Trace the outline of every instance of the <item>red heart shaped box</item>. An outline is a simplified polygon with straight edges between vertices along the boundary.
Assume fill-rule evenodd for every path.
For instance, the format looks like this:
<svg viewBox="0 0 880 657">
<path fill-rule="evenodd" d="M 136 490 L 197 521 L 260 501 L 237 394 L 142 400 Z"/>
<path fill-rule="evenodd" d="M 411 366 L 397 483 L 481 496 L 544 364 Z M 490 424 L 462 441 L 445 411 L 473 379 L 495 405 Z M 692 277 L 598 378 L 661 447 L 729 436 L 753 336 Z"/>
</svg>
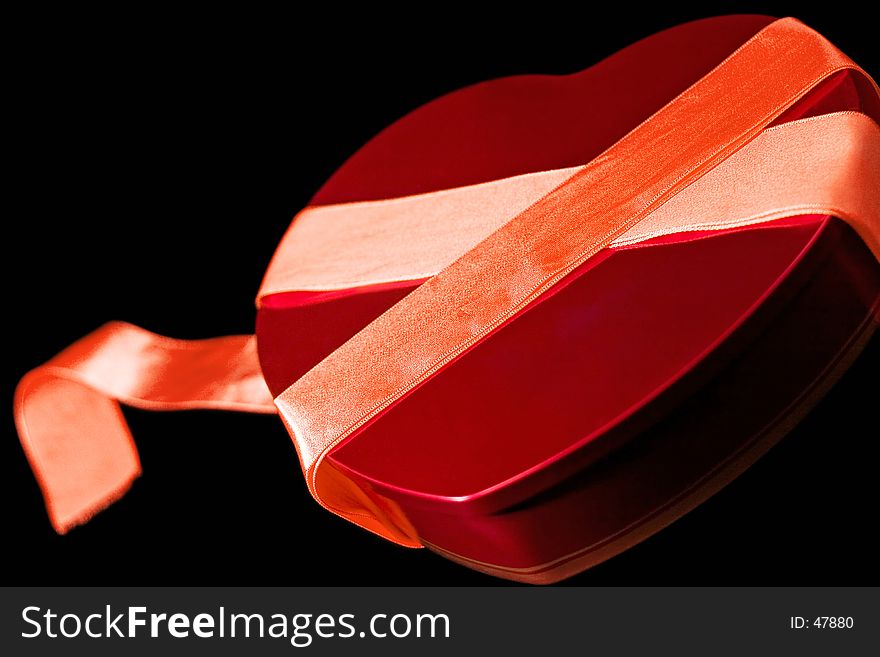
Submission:
<svg viewBox="0 0 880 657">
<path fill-rule="evenodd" d="M 880 267 L 860 239 L 844 223 L 827 216 L 802 216 L 747 228 L 661 237 L 632 248 L 607 248 L 539 304 L 444 369 L 329 452 L 329 463 L 360 485 L 396 502 L 429 548 L 478 570 L 521 581 L 552 582 L 582 570 L 649 536 L 718 490 L 777 441 L 853 360 L 877 324 Z M 773 19 L 759 16 L 732 16 L 689 23 L 646 38 L 586 71 L 568 76 L 521 75 L 471 86 L 426 104 L 383 131 L 347 161 L 316 194 L 311 205 L 394 198 L 586 163 L 702 76 Z M 273 395 L 278 395 L 324 357 L 423 281 L 416 280 L 330 292 L 290 292 L 267 297 L 257 316 L 260 364 Z M 863 109 L 858 80 L 848 74 L 837 74 L 777 122 L 838 110 Z"/>
</svg>

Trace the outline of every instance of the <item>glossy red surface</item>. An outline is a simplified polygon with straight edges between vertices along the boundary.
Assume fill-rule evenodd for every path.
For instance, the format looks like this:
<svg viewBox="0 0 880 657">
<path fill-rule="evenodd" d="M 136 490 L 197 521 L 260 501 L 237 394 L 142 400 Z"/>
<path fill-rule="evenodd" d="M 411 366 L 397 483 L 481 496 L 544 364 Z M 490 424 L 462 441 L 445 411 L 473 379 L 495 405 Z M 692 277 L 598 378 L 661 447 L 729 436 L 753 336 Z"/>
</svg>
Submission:
<svg viewBox="0 0 880 657">
<path fill-rule="evenodd" d="M 332 459 L 371 479 L 376 487 L 390 492 L 436 498 L 502 497 L 491 508 L 522 501 L 510 488 L 518 480 L 580 449 L 579 466 L 605 452 L 608 446 L 591 444 L 682 376 L 711 351 L 764 299 L 820 230 L 821 218 L 814 217 L 782 227 L 775 225 L 692 241 L 620 251 L 608 250 L 590 261 L 554 294 L 441 371 L 334 451 Z M 749 267 L 739 267 L 744 253 L 748 253 Z"/>
<path fill-rule="evenodd" d="M 727 342 L 668 392 L 609 432 L 606 437 L 626 444 L 590 467 L 581 468 L 544 490 L 496 513 L 471 514 L 461 503 L 458 514 L 438 506 L 432 509 L 405 495 L 395 495 L 425 541 L 471 559 L 511 567 L 534 567 L 585 550 L 600 550 L 604 543 L 641 523 L 648 523 L 665 509 L 682 501 L 757 442 L 785 429 L 798 405 L 834 376 L 833 368 L 857 339 L 877 326 L 880 306 L 880 267 L 857 236 L 844 223 L 834 220 L 815 230 L 815 237 L 773 295 Z M 509 452 L 499 439 L 499 459 Z"/>
</svg>

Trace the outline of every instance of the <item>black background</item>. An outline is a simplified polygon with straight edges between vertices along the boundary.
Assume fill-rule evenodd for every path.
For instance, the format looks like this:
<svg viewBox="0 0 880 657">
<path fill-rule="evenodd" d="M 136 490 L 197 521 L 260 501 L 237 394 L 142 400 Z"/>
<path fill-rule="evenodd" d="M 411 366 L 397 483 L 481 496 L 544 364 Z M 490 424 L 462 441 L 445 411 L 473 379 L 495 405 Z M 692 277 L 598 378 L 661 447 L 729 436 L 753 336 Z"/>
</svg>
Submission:
<svg viewBox="0 0 880 657">
<path fill-rule="evenodd" d="M 876 33 L 867 10 L 828 4 L 822 9 L 750 3 L 691 10 L 659 5 L 649 12 L 627 6 L 585 17 L 569 15 L 565 5 L 538 3 L 524 12 L 510 7 L 480 20 L 461 7 L 420 5 L 399 10 L 397 28 L 383 16 L 336 9 L 323 15 L 175 15 L 54 14 L 9 23 L 17 38 L 4 103 L 16 118 L 7 123 L 12 170 L 6 180 L 14 203 L 7 206 L 7 401 L 20 375 L 109 319 L 124 319 L 162 334 L 187 339 L 253 331 L 253 296 L 273 250 L 291 218 L 343 160 L 386 124 L 441 93 L 487 78 L 519 73 L 565 73 L 580 70 L 639 38 L 686 20 L 724 13 L 796 15 L 830 39 L 876 77 L 880 71 Z M 155 414 L 125 409 L 140 451 L 145 474 L 125 497 L 86 525 L 61 538 L 50 529 L 38 490 L 19 446 L 10 412 L 5 434 L 5 584 L 503 584 L 423 551 L 400 549 L 321 510 L 307 494 L 291 442 L 277 418 L 205 412 Z M 877 374 L 880 370 L 880 342 L 876 337 L 846 377 L 793 433 L 737 481 L 669 529 L 567 583 L 586 584 L 860 584 L 876 581 Z"/>
</svg>

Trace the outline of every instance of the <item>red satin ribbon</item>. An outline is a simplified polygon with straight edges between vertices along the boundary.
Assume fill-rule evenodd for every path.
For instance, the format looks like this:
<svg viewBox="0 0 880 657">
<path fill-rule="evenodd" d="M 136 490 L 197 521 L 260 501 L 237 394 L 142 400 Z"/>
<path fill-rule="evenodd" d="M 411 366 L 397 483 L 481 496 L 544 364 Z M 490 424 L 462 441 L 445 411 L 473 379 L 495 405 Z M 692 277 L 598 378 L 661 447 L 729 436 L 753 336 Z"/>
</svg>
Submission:
<svg viewBox="0 0 880 657">
<path fill-rule="evenodd" d="M 329 291 L 424 279 L 434 276 L 584 167 L 576 167 L 527 174 L 485 183 L 400 198 L 307 207 L 298 214 L 285 235 L 266 274 L 258 296 L 258 304 L 271 303 L 272 295 L 296 291 Z M 878 167 L 877 124 L 861 113 L 841 112 L 779 125 L 764 131 L 757 138 L 610 242 L 609 247 L 621 247 L 685 231 L 714 231 L 750 225 L 797 214 L 832 214 L 846 219 L 878 255 L 880 248 L 873 230 L 862 218 L 874 216 L 875 189 L 853 181 L 869 180 Z"/>
<path fill-rule="evenodd" d="M 420 546 L 416 532 L 390 500 L 360 489 L 337 470 L 321 466 L 328 451 L 454 358 L 522 312 L 588 258 L 609 245 L 631 244 L 659 235 L 692 230 L 717 230 L 806 213 L 832 214 L 850 222 L 880 259 L 880 129 L 865 115 L 841 113 L 764 129 L 835 71 L 862 71 L 818 34 L 790 18 L 766 27 L 698 82 L 587 165 L 400 199 L 309 208 L 296 217 L 269 270 L 257 302 L 277 292 L 334 289 L 431 276 L 430 280 L 342 346 L 272 402 L 257 365 L 253 335 L 193 342 L 171 341 L 124 324 L 108 324 L 25 376 L 16 392 L 16 420 L 23 445 L 41 485 L 53 525 L 61 533 L 121 496 L 140 471 L 136 452 L 116 401 L 157 410 L 208 408 L 280 413 L 295 442 L 311 493 L 326 508 L 397 543 Z M 439 240 L 435 222 L 413 222 L 415 207 L 453 219 Z M 401 238 L 390 245 L 381 238 L 389 230 Z"/>
<path fill-rule="evenodd" d="M 117 401 L 148 410 L 220 409 L 272 414 L 276 411 L 258 365 L 255 336 L 234 336 L 195 341 L 173 340 L 121 322 L 112 322 L 81 339 L 43 365 L 29 372 L 19 383 L 15 397 L 15 418 L 20 438 L 43 492 L 50 520 L 59 534 L 85 521 L 126 492 L 141 471 L 137 451 Z"/>
</svg>

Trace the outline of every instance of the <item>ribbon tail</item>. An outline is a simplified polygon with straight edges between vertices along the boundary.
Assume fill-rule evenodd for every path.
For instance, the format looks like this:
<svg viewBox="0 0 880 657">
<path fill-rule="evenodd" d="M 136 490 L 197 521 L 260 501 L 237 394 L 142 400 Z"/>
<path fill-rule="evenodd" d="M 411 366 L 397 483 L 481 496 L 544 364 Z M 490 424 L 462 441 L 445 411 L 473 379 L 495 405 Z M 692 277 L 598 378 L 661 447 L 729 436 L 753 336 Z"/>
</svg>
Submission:
<svg viewBox="0 0 880 657">
<path fill-rule="evenodd" d="M 166 338 L 125 323 L 112 322 L 87 335 L 44 364 L 27 373 L 17 386 L 14 403 L 15 419 L 21 443 L 40 486 L 51 522 L 59 534 L 83 523 L 124 495 L 141 471 L 137 450 L 119 403 L 150 410 L 220 409 L 259 413 L 276 413 L 272 397 L 263 379 L 257 357 L 255 336 L 232 336 L 203 340 L 185 341 Z"/>
</svg>

